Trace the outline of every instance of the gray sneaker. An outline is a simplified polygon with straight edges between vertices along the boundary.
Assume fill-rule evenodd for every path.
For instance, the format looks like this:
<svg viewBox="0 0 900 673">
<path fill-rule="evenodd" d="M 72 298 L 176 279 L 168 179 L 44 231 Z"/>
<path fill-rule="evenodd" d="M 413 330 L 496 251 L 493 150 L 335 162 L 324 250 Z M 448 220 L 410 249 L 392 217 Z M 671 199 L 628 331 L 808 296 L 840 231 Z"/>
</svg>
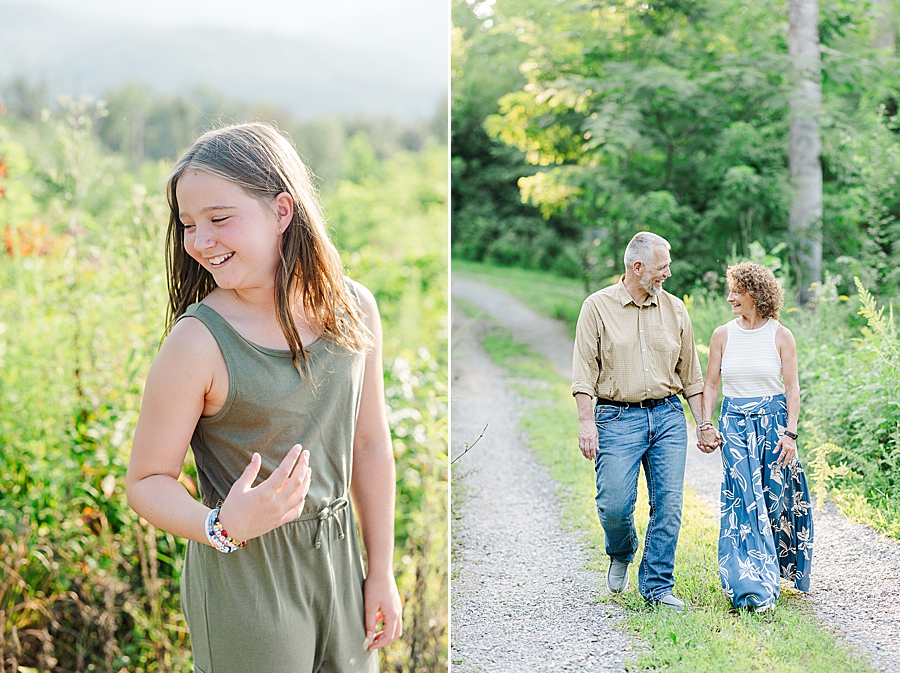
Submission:
<svg viewBox="0 0 900 673">
<path fill-rule="evenodd" d="M 663 606 L 676 612 L 680 613 L 684 612 L 686 605 L 683 601 L 679 599 L 672 594 L 666 594 L 656 602 L 656 605 Z"/>
<path fill-rule="evenodd" d="M 622 562 L 611 558 L 606 577 L 606 585 L 610 592 L 617 593 L 621 593 L 625 591 L 628 585 L 629 580 L 628 567 L 628 563 Z"/>
</svg>

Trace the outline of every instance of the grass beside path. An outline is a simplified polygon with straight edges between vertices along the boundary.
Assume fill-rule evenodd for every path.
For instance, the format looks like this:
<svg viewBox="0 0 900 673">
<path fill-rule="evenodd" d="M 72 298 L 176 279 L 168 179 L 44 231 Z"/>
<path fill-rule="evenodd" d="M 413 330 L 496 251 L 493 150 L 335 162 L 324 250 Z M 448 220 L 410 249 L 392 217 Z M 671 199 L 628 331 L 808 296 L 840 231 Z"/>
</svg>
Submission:
<svg viewBox="0 0 900 673">
<path fill-rule="evenodd" d="M 509 267 L 501 267 L 458 259 L 452 259 L 452 275 L 481 282 L 505 291 L 521 300 L 539 315 L 565 321 L 573 338 L 581 307 L 586 295 L 583 282 L 579 280 L 559 277 L 545 272 Z"/>
<path fill-rule="evenodd" d="M 634 587 L 635 581 L 624 595 L 615 597 L 600 589 L 600 602 L 617 602 L 628 610 L 630 629 L 650 647 L 642 651 L 632 669 L 700 672 L 713 671 L 795 671 L 799 672 L 872 671 L 868 665 L 838 645 L 834 635 L 820 628 L 808 599 L 785 587 L 776 610 L 760 615 L 734 612 L 720 589 L 716 553 L 718 526 L 694 495 L 687 490 L 676 560 L 676 593 L 694 607 L 682 615 L 647 606 Z M 483 346 L 494 361 L 508 372 L 507 387 L 531 402 L 520 423 L 536 459 L 544 465 L 558 486 L 557 494 L 563 506 L 563 521 L 572 528 L 584 531 L 590 544 L 590 567 L 603 571 L 607 565 L 602 534 L 594 507 L 594 470 L 577 449 L 577 417 L 567 381 L 553 373 L 547 362 L 525 345 L 515 342 L 510 331 L 494 323 L 482 339 Z M 646 530 L 648 516 L 645 490 L 639 497 L 636 519 L 641 540 Z M 471 316 L 491 321 L 469 303 L 455 300 L 455 305 Z"/>
</svg>

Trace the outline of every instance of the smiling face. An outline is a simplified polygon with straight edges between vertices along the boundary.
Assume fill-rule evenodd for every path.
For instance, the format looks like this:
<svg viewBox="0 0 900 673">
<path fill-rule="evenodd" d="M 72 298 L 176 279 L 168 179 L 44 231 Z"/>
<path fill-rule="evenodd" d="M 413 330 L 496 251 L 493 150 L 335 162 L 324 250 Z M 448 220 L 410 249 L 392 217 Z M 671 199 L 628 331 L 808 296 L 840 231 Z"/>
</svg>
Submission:
<svg viewBox="0 0 900 673">
<path fill-rule="evenodd" d="M 273 288 L 275 272 L 280 259 L 279 252 L 282 224 L 277 212 L 280 196 L 270 206 L 251 196 L 236 184 L 207 172 L 188 168 L 179 178 L 176 188 L 179 218 L 183 226 L 183 242 L 186 253 L 210 273 L 220 288 L 235 289 Z"/>
<path fill-rule="evenodd" d="M 670 269 L 671 258 L 668 250 L 662 247 L 657 247 L 651 260 L 643 263 L 641 268 L 642 272 L 638 279 L 641 288 L 651 296 L 658 296 L 662 291 L 662 285 L 664 281 L 672 275 Z"/>
<path fill-rule="evenodd" d="M 731 304 L 733 315 L 742 316 L 748 318 L 757 313 L 756 308 L 756 304 L 749 292 L 730 285 L 727 301 Z"/>
</svg>

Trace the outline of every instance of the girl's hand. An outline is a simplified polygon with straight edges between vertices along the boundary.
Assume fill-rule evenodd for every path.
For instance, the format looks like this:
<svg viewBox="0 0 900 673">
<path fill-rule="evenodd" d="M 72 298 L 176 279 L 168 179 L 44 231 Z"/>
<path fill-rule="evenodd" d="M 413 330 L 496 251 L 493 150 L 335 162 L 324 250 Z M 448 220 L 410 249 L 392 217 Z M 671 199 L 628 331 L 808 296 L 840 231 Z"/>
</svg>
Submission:
<svg viewBox="0 0 900 673">
<path fill-rule="evenodd" d="M 366 577 L 364 585 L 364 596 L 366 639 L 369 650 L 375 650 L 387 646 L 399 637 L 402 633 L 402 607 L 395 580 L 392 574 L 389 570 L 386 574 L 376 573 L 371 573 Z M 381 631 L 376 631 L 379 623 L 383 625 Z"/>
<path fill-rule="evenodd" d="M 782 467 L 784 467 L 794 460 L 797 454 L 797 450 L 796 441 L 792 438 L 785 435 L 782 435 L 773 452 L 778 455 L 777 463 Z"/>
<path fill-rule="evenodd" d="M 256 452 L 240 477 L 233 485 L 220 509 L 219 519 L 229 536 L 236 540 L 247 540 L 258 537 L 283 524 L 296 519 L 301 515 L 310 484 L 309 453 L 298 444 L 293 446 L 281 463 L 268 478 L 256 487 L 251 487 L 261 467 L 261 456 Z"/>
</svg>

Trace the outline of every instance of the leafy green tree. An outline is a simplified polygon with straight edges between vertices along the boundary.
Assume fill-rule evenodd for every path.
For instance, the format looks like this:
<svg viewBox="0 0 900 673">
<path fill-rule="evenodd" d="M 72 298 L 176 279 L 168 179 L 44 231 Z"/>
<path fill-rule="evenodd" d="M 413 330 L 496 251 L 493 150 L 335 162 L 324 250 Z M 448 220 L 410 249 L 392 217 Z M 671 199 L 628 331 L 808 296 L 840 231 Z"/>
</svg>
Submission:
<svg viewBox="0 0 900 673">
<path fill-rule="evenodd" d="M 506 32 L 492 29 L 494 21 L 501 21 L 489 3 L 476 4 L 465 0 L 455 0 L 453 6 L 452 65 L 451 172 L 452 245 L 454 254 L 471 259 L 486 259 L 502 263 L 549 268 L 556 264 L 556 270 L 571 275 L 579 273 L 580 263 L 571 248 L 565 249 L 558 231 L 563 228 L 571 239 L 574 232 L 570 221 L 563 216 L 551 216 L 547 221 L 536 208 L 522 202 L 518 184 L 520 177 L 535 172 L 523 162 L 523 152 L 487 135 L 483 125 L 485 118 L 498 110 L 498 99 L 505 93 L 526 83 L 518 65 L 527 57 L 529 47 Z M 514 7 L 524 12 L 535 11 L 518 2 Z"/>
<path fill-rule="evenodd" d="M 552 264 L 547 255 L 560 257 L 575 246 L 581 254 L 568 276 L 589 269 L 595 284 L 618 272 L 624 243 L 639 229 L 657 230 L 672 241 L 676 273 L 668 285 L 677 293 L 714 282 L 731 256 L 749 257 L 754 241 L 770 251 L 783 242 L 796 242 L 788 229 L 793 192 L 788 168 L 789 98 L 797 82 L 786 39 L 787 3 L 780 0 L 746 3 L 730 0 L 597 3 L 587 0 L 562 0 L 554 4 L 498 0 L 493 3 L 457 2 L 454 6 L 453 190 L 454 252 L 475 259 L 491 259 L 490 252 L 500 247 L 509 254 L 499 261 L 527 266 Z M 828 272 L 841 275 L 844 291 L 855 273 L 886 287 L 897 287 L 897 199 L 891 187 L 897 177 L 897 61 L 890 51 L 871 47 L 878 30 L 870 4 L 839 0 L 822 7 L 819 26 L 822 49 L 822 105 L 816 118 L 822 139 L 823 209 L 821 220 L 822 254 Z M 494 217 L 479 217 L 475 207 L 484 200 L 483 177 L 503 169 L 521 197 L 547 219 L 533 230 L 519 226 L 516 216 L 494 207 Z M 503 51 L 490 45 L 499 39 L 516 41 L 517 46 Z M 516 155 L 497 151 L 497 142 L 517 151 Z M 499 66 L 509 64 L 511 75 L 500 74 Z M 493 145 L 478 139 L 483 128 Z M 552 242 L 534 232 L 551 231 Z M 476 170 L 469 170 L 475 156 L 481 158 Z M 779 248 L 786 261 L 791 248 Z M 486 150 L 478 155 L 467 143 Z"/>
</svg>

